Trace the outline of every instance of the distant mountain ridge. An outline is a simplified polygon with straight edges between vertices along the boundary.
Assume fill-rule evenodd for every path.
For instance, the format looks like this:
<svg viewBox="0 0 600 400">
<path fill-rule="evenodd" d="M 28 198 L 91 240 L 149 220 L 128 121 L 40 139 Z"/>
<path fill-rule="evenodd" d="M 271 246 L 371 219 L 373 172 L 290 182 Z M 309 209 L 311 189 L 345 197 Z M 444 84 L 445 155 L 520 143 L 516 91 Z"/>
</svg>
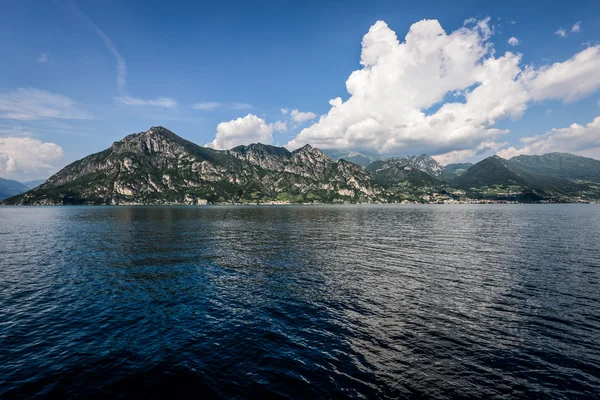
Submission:
<svg viewBox="0 0 600 400">
<path fill-rule="evenodd" d="M 7 198 L 23 193 L 30 189 L 22 183 L 14 180 L 0 178 L 0 201 Z"/>
<path fill-rule="evenodd" d="M 367 166 L 366 169 L 371 172 L 375 172 L 377 170 L 382 170 L 392 168 L 397 168 L 409 167 L 423 172 L 431 176 L 436 177 L 441 176 L 444 167 L 431 157 L 424 154 L 417 156 L 397 157 L 393 157 L 386 160 L 379 160 L 372 163 Z"/>
<path fill-rule="evenodd" d="M 371 163 L 380 159 L 380 156 L 365 152 L 359 152 L 355 151 L 347 152 L 343 152 L 332 150 L 324 150 L 324 154 L 325 154 L 333 160 L 338 161 L 342 159 L 346 161 L 354 163 L 363 167 L 367 166 Z"/>
<path fill-rule="evenodd" d="M 568 179 L 600 180 L 600 161 L 593 159 L 574 155 L 567 153 L 548 153 L 543 155 L 522 155 L 511 158 L 510 161 L 517 164 L 530 171 L 538 174 Z"/>
<path fill-rule="evenodd" d="M 447 181 L 463 174 L 470 168 L 474 165 L 471 163 L 457 163 L 453 164 L 444 165 L 441 175 L 440 174 L 441 179 Z"/>
<path fill-rule="evenodd" d="M 39 179 L 37 180 L 25 181 L 21 182 L 23 185 L 30 189 L 33 189 L 37 187 L 46 182 L 46 179 Z"/>
<path fill-rule="evenodd" d="M 566 172 L 558 165 L 551 167 L 547 164 L 547 158 L 544 158 L 543 169 L 554 171 L 550 173 L 543 173 L 537 162 L 540 156 L 520 156 L 516 159 L 505 160 L 497 156 L 489 157 L 472 166 L 463 174 L 448 181 L 449 185 L 466 191 L 471 198 L 506 199 L 516 199 L 520 201 L 535 201 L 542 200 L 565 201 L 592 201 L 600 198 L 600 180 L 586 182 L 576 178 L 580 176 L 592 176 L 600 171 L 588 170 L 587 165 L 595 165 L 595 160 L 569 154 L 563 154 L 558 160 L 571 159 L 567 164 L 572 165 L 574 159 L 578 159 L 582 163 L 579 169 L 570 169 Z"/>
<path fill-rule="evenodd" d="M 569 154 L 553 153 L 541 156 L 520 156 L 507 160 L 495 156 L 487 158 L 473 165 L 468 163 L 443 166 L 427 155 L 396 157 L 371 162 L 364 168 L 343 158 L 334 161 L 322 151 L 309 145 L 293 151 L 284 148 L 257 143 L 225 150 L 217 150 L 197 145 L 162 127 L 154 127 L 147 131 L 129 135 L 106 149 L 70 164 L 39 186 L 22 194 L 12 192 L 11 197 L 4 200 L 4 204 L 26 205 L 77 204 L 214 204 L 235 203 L 249 204 L 264 203 L 350 203 L 512 201 L 588 202 L 600 200 L 600 161 Z M 22 184 L 19 190 L 28 190 Z"/>
</svg>

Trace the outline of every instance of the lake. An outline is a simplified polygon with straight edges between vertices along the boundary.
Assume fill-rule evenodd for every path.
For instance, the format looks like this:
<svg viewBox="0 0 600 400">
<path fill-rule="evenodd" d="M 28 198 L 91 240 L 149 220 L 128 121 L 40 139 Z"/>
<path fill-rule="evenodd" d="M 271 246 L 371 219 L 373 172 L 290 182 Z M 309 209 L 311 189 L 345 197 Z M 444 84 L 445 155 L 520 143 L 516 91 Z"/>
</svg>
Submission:
<svg viewBox="0 0 600 400">
<path fill-rule="evenodd" d="M 4 398 L 104 398 L 109 397 L 154 398 L 222 397 L 349 398 L 471 398 L 592 397 L 600 393 L 600 205 L 385 205 L 323 206 L 95 207 L 0 207 L 0 396 Z"/>
</svg>

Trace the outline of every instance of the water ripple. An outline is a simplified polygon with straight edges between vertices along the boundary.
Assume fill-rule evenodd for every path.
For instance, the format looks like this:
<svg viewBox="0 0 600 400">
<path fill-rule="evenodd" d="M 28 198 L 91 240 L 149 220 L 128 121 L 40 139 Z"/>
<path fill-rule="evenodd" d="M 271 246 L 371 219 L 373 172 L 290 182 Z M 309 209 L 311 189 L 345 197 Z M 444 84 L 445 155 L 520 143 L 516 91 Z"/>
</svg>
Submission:
<svg viewBox="0 0 600 400">
<path fill-rule="evenodd" d="M 600 392 L 600 207 L 590 205 L 482 206 L 385 206 L 235 207 L 94 207 L 0 208 L 0 398 L 156 398 L 223 397 L 340 398 L 507 398 L 592 398 Z"/>
</svg>

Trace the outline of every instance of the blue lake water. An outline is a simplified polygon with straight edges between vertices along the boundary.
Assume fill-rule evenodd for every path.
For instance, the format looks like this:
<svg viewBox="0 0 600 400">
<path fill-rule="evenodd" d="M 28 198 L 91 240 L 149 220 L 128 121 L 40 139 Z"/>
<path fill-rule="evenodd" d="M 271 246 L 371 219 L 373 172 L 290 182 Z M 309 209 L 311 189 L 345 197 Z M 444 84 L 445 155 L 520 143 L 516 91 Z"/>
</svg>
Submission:
<svg viewBox="0 0 600 400">
<path fill-rule="evenodd" d="M 0 207 L 0 398 L 196 398 L 200 397 L 375 398 L 473 398 L 590 398 L 600 394 L 600 205 L 484 205 L 386 206 L 103 207 Z"/>
</svg>

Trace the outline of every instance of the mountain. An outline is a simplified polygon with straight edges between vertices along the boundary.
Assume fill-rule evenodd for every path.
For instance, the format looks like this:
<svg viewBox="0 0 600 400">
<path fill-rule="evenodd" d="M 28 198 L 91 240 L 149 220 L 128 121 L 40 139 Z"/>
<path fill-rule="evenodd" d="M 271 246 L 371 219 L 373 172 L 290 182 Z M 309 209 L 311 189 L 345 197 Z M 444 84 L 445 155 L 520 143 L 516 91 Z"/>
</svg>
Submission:
<svg viewBox="0 0 600 400">
<path fill-rule="evenodd" d="M 524 184 L 527 180 L 527 176 L 522 176 L 524 172 L 515 167 L 508 161 L 497 156 L 491 156 L 477 163 L 470 168 L 463 174 L 454 178 L 451 182 L 454 186 L 466 189 L 473 187 L 479 187 L 487 185 L 491 186 L 498 185 L 513 185 Z"/>
<path fill-rule="evenodd" d="M 424 202 L 435 201 L 435 193 L 439 192 L 444 193 L 443 183 L 435 177 L 419 169 L 407 164 L 411 161 L 414 161 L 417 157 L 407 159 L 399 158 L 392 158 L 385 161 L 376 161 L 368 165 L 365 170 L 370 173 L 375 183 L 386 190 L 379 196 L 387 202 Z M 424 168 L 424 163 L 417 164 Z"/>
<path fill-rule="evenodd" d="M 428 155 L 423 154 L 418 156 L 408 156 L 403 158 L 399 157 L 393 157 L 386 160 L 384 164 L 378 164 L 367 166 L 367 169 L 380 168 L 376 166 L 388 166 L 403 167 L 407 166 L 420 171 L 424 172 L 429 175 L 434 177 L 438 177 L 442 174 L 443 168 L 437 161 Z"/>
<path fill-rule="evenodd" d="M 23 184 L 17 181 L 6 179 L 0 178 L 0 200 L 23 193 L 29 190 L 29 188 Z"/>
<path fill-rule="evenodd" d="M 399 157 L 385 161 L 377 161 L 370 164 L 364 169 L 372 174 L 375 182 L 383 186 L 391 186 L 397 184 L 408 184 L 419 187 L 428 186 L 435 186 L 441 183 L 439 180 L 427 173 L 411 166 L 404 164 Z"/>
<path fill-rule="evenodd" d="M 364 152 L 343 152 L 332 150 L 327 150 L 323 152 L 330 158 L 334 160 L 338 161 L 342 159 L 349 162 L 365 167 L 371 163 L 382 158 L 377 155 Z"/>
<path fill-rule="evenodd" d="M 429 156 L 424 155 L 418 156 L 410 156 L 403 158 L 396 157 L 383 161 L 375 161 L 368 165 L 365 169 L 375 176 L 375 180 L 379 182 L 392 183 L 399 183 L 407 181 L 413 184 L 424 185 L 433 185 L 441 183 L 437 178 L 441 175 L 443 168 L 436 160 Z"/>
<path fill-rule="evenodd" d="M 526 201 L 548 200 L 557 201 L 586 201 L 600 198 L 600 186 L 595 182 L 588 183 L 571 180 L 551 175 L 540 174 L 535 168 L 530 168 L 512 160 L 506 160 L 496 156 L 491 156 L 474 165 L 463 174 L 450 180 L 448 184 L 452 187 L 464 190 L 469 197 L 478 199 L 482 198 L 500 200 L 500 199 Z"/>
<path fill-rule="evenodd" d="M 375 199 L 381 191 L 372 181 L 371 176 L 359 166 L 345 161 L 334 162 L 317 149 L 307 146 L 290 153 L 287 149 L 259 144 L 237 147 L 226 152 L 199 146 L 182 138 L 162 127 L 154 127 L 147 131 L 130 135 L 103 151 L 89 156 L 68 165 L 40 186 L 26 193 L 5 200 L 4 204 L 197 204 L 239 202 L 248 203 L 280 201 L 285 202 L 311 202 L 315 201 L 336 202 L 366 202 Z"/>
<path fill-rule="evenodd" d="M 600 161 L 593 159 L 566 153 L 549 153 L 542 155 L 522 155 L 511 158 L 510 161 L 518 165 L 531 172 L 547 176 L 568 179 L 574 179 L 600 181 Z"/>
<path fill-rule="evenodd" d="M 399 158 L 397 163 L 409 166 L 424 172 L 434 177 L 438 177 L 442 174 L 443 168 L 437 161 L 428 155 L 423 154 L 418 156 L 408 156 L 404 158 Z"/>
<path fill-rule="evenodd" d="M 443 167 L 432 158 L 425 155 L 374 161 L 365 168 L 343 159 L 334 161 L 320 150 L 309 145 L 293 151 L 283 148 L 258 143 L 226 150 L 217 150 L 196 145 L 161 127 L 154 127 L 147 131 L 129 135 L 105 150 L 88 156 L 69 165 L 32 190 L 15 181 L 0 180 L 0 196 L 14 196 L 3 200 L 3 204 L 51 205 L 56 204 L 159 204 L 289 203 L 448 202 L 481 200 L 486 201 L 536 201 L 571 202 L 600 200 L 600 161 L 567 154 L 552 153 L 542 156 L 521 156 L 508 160 L 495 156 L 487 158 L 474 165 L 456 164 Z"/>
<path fill-rule="evenodd" d="M 382 191 L 373 184 L 371 176 L 360 166 L 342 159 L 335 163 L 319 149 L 307 145 L 292 152 L 284 148 L 266 145 L 258 143 L 245 146 L 239 146 L 227 152 L 238 159 L 265 171 L 264 183 L 269 187 L 274 186 L 283 194 L 279 198 L 285 198 L 284 193 L 295 193 L 299 185 L 304 186 L 312 193 L 306 198 L 332 201 L 337 196 L 372 198 Z M 353 191 L 352 195 L 347 191 Z M 318 196 L 316 192 L 322 192 Z"/>
<path fill-rule="evenodd" d="M 442 172 L 440 176 L 441 179 L 447 181 L 461 175 L 466 172 L 469 168 L 474 165 L 471 163 L 457 163 L 453 164 L 449 164 L 443 167 Z"/>
<path fill-rule="evenodd" d="M 406 171 L 415 170 L 423 172 L 431 177 L 437 178 L 442 175 L 443 168 L 441 164 L 431 157 L 422 153 L 420 156 L 394 157 L 388 159 L 384 161 L 382 160 L 375 161 L 365 167 L 366 170 L 374 174 L 387 175 L 391 178 L 395 175 L 398 175 L 401 182 L 405 180 L 404 174 L 398 174 L 394 171 L 399 171 L 407 167 Z M 385 172 L 386 169 L 392 169 L 393 171 Z M 426 177 L 424 179 L 429 181 Z"/>
<path fill-rule="evenodd" d="M 33 189 L 37 187 L 46 182 L 46 179 L 40 179 L 38 180 L 27 181 L 21 182 L 21 183 L 29 189 Z"/>
</svg>

